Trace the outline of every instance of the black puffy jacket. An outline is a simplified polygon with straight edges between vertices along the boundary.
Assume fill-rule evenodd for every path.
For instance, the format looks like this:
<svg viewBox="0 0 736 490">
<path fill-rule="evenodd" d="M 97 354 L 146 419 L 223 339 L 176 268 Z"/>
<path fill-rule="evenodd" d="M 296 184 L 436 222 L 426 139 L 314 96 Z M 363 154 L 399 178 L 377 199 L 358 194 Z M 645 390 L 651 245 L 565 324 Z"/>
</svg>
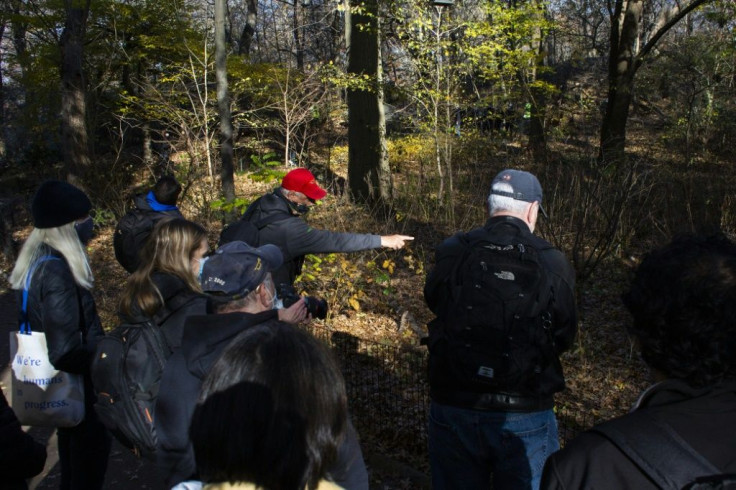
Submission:
<svg viewBox="0 0 736 490">
<path fill-rule="evenodd" d="M 76 284 L 70 268 L 63 256 L 53 248 L 46 247 L 46 253 L 58 259 L 41 262 L 35 270 L 29 287 L 27 309 L 31 330 L 45 333 L 50 361 L 56 369 L 72 373 L 88 375 L 98 339 L 104 335 L 93 297 L 90 291 Z M 22 304 L 22 291 L 18 291 L 18 305 Z"/>
</svg>

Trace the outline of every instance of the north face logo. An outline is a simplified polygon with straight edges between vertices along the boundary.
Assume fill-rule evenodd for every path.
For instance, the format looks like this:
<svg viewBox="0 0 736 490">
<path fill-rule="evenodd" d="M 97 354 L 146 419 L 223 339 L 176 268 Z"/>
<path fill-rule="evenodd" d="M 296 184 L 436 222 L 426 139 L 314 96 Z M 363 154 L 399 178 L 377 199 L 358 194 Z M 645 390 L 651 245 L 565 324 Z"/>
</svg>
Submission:
<svg viewBox="0 0 736 490">
<path fill-rule="evenodd" d="M 502 280 L 510 281 L 514 281 L 515 280 L 515 276 L 512 272 L 508 271 L 500 271 L 502 272 L 497 272 L 493 274 L 498 278 Z"/>
</svg>

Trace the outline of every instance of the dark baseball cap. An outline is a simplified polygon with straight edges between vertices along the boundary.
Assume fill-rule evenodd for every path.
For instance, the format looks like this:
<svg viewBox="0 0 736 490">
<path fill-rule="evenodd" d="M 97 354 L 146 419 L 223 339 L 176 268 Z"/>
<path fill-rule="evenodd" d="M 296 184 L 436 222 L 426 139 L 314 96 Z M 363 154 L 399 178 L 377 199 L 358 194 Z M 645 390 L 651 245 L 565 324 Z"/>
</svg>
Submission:
<svg viewBox="0 0 736 490">
<path fill-rule="evenodd" d="M 221 246 L 210 256 L 206 259 L 203 265 L 200 280 L 203 291 L 233 300 L 245 297 L 264 281 L 268 273 L 272 272 L 283 264 L 283 256 L 281 251 L 277 246 L 269 244 L 258 247 L 253 247 L 242 241 L 234 241 Z"/>
<path fill-rule="evenodd" d="M 491 194 L 503 196 L 526 202 L 538 202 L 540 206 L 540 212 L 546 217 L 548 216 L 542 207 L 543 194 L 541 185 L 536 177 L 529 172 L 511 169 L 507 169 L 498 173 L 491 183 Z M 497 190 L 493 188 L 496 183 L 504 183 L 509 185 L 513 189 L 510 192 L 506 191 Z"/>
</svg>

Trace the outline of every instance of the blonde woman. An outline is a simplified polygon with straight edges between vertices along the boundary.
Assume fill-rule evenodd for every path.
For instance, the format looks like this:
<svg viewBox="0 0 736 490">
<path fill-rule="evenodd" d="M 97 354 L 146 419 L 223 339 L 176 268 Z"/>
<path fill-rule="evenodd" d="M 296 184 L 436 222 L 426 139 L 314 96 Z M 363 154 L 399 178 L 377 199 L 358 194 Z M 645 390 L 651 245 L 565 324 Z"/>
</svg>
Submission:
<svg viewBox="0 0 736 490">
<path fill-rule="evenodd" d="M 93 277 L 84 247 L 92 236 L 93 224 L 90 214 L 91 202 L 84 192 L 68 183 L 52 180 L 43 183 L 36 192 L 32 204 L 34 228 L 23 246 L 9 279 L 12 288 L 18 291 L 19 305 L 26 280 L 29 279 L 27 310 L 31 330 L 45 333 L 50 361 L 58 370 L 84 375 L 86 412 L 84 422 L 73 428 L 57 428 L 58 449 L 61 471 L 61 489 L 100 489 L 103 485 L 111 442 L 110 435 L 97 417 L 92 407 L 95 400 L 89 373 L 97 341 L 103 334 L 92 293 Z"/>
<path fill-rule="evenodd" d="M 181 346 L 182 329 L 185 318 L 194 314 L 206 314 L 208 309 L 208 299 L 202 292 L 198 277 L 204 257 L 208 250 L 207 234 L 205 229 L 197 224 L 182 218 L 165 218 L 157 223 L 141 253 L 141 262 L 136 271 L 130 276 L 121 299 L 121 315 L 127 320 L 132 322 L 148 318 L 153 319 L 161 328 L 171 350 L 176 350 Z"/>
</svg>

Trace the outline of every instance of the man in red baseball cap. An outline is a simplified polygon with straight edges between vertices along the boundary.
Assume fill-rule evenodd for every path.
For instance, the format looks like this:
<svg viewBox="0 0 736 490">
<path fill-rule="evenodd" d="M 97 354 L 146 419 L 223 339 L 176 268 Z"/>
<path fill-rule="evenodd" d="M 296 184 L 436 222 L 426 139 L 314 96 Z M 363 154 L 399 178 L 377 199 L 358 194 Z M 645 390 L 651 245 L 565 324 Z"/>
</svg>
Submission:
<svg viewBox="0 0 736 490">
<path fill-rule="evenodd" d="M 249 222 L 258 229 L 257 240 L 250 235 L 251 239 L 258 242 L 249 244 L 257 247 L 266 244 L 274 244 L 280 248 L 284 257 L 284 264 L 277 270 L 273 272 L 274 283 L 278 286 L 284 284 L 291 286 L 300 273 L 305 255 L 317 253 L 352 252 L 384 247 L 394 249 L 400 249 L 414 237 L 403 235 L 383 235 L 346 233 L 315 229 L 306 223 L 303 217 L 316 202 L 326 196 L 328 192 L 319 186 L 313 174 L 305 168 L 296 168 L 285 175 L 280 187 L 254 201 L 240 219 Z M 230 239 L 239 239 L 248 242 L 244 236 L 229 234 Z M 227 239 L 223 234 L 220 244 Z"/>
</svg>

